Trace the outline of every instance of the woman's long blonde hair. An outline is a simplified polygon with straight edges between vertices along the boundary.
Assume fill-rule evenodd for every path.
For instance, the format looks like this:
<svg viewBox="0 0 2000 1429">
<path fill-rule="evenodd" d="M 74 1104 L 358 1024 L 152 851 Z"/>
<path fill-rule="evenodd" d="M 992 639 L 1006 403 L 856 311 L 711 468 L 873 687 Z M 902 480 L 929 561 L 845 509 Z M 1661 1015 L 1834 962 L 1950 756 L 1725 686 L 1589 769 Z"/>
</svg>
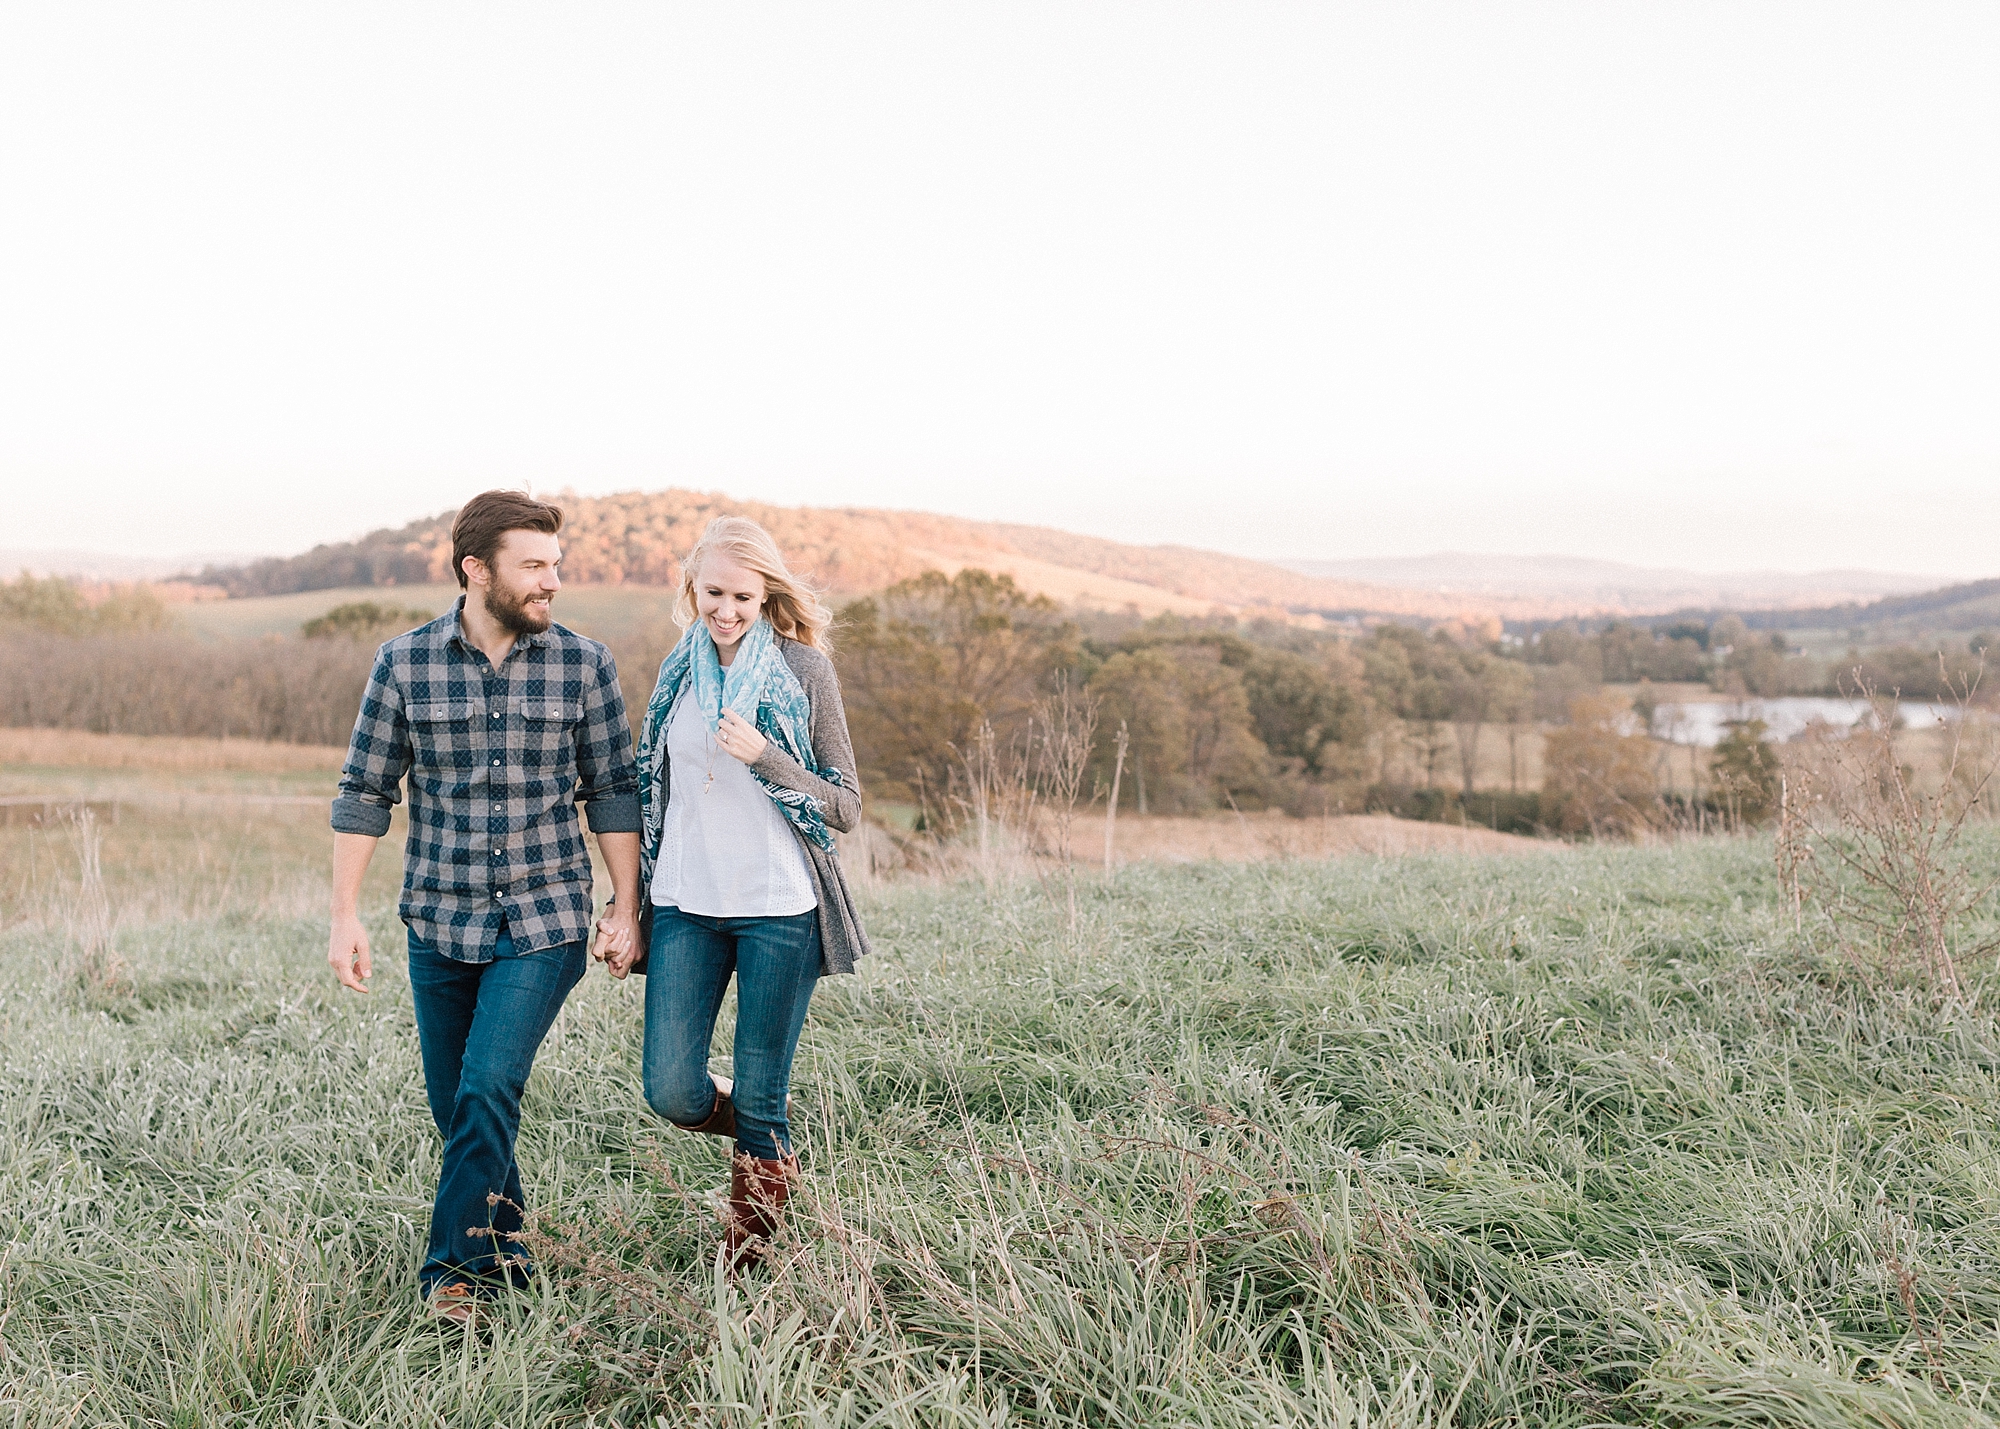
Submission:
<svg viewBox="0 0 2000 1429">
<path fill-rule="evenodd" d="M 723 516 L 713 519 L 682 564 L 682 587 L 673 611 L 676 622 L 685 629 L 699 620 L 695 587 L 704 561 L 712 555 L 725 554 L 763 578 L 767 591 L 762 613 L 777 634 L 826 651 L 830 649 L 833 614 L 812 587 L 791 573 L 773 538 L 757 523 L 745 517 Z"/>
</svg>

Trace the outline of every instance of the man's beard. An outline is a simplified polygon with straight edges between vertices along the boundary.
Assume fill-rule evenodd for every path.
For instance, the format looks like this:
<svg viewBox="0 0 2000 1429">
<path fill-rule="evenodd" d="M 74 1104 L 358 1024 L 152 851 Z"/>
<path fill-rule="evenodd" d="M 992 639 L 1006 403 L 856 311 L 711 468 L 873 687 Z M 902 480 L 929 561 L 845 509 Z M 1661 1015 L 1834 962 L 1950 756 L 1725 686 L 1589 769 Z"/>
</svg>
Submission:
<svg viewBox="0 0 2000 1429">
<path fill-rule="evenodd" d="M 516 635 L 533 635 L 545 632 L 553 621 L 547 605 L 530 606 L 529 602 L 538 592 L 527 592 L 511 598 L 489 585 L 481 598 L 487 614 L 504 629 Z"/>
</svg>

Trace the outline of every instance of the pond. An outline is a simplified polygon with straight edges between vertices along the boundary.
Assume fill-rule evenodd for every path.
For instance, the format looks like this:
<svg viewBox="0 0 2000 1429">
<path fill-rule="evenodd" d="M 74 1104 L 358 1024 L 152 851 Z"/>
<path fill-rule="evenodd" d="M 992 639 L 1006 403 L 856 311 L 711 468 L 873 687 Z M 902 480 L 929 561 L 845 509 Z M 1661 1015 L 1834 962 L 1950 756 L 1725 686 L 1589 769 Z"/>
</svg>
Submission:
<svg viewBox="0 0 2000 1429">
<path fill-rule="evenodd" d="M 1859 699 L 1808 697 L 1721 699 L 1711 702 L 1661 704 L 1655 710 L 1651 725 L 1652 736 L 1679 744 L 1712 747 L 1727 735 L 1729 723 L 1752 718 L 1765 721 L 1768 739 L 1781 742 L 1795 738 L 1815 722 L 1824 722 L 1839 728 L 1851 728 L 1869 712 L 1869 702 Z M 1945 704 L 1905 700 L 1896 705 L 1905 728 L 1933 728 L 1947 721 L 1955 707 Z"/>
</svg>

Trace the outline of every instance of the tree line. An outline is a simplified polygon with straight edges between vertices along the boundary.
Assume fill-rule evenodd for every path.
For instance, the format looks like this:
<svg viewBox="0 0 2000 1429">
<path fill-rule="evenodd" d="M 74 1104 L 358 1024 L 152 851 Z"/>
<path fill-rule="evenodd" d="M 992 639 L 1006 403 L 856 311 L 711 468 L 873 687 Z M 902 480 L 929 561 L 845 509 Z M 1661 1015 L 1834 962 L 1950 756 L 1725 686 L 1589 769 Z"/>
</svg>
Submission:
<svg viewBox="0 0 2000 1429">
<path fill-rule="evenodd" d="M 839 607 L 835 651 L 866 786 L 878 803 L 906 806 L 924 828 L 949 828 L 965 809 L 975 760 L 997 751 L 1028 759 L 1043 705 L 1056 689 L 1089 705 L 1096 721 L 1083 772 L 1085 797 L 1117 788 L 1120 809 L 1147 815 L 1281 809 L 1299 815 L 1376 810 L 1511 828 L 1614 832 L 1679 812 L 1752 821 L 1766 813 L 1767 756 L 1760 731 L 1740 729 L 1693 769 L 1686 794 L 1661 795 L 1660 746 L 1646 738 L 1651 683 L 1690 681 L 1759 694 L 1805 685 L 1825 689 L 1828 674 L 1787 676 L 1804 658 L 1726 616 L 1712 625 L 1553 627 L 1517 640 L 1489 631 L 1383 624 L 1359 635 L 1268 620 L 1154 618 L 1068 610 L 999 576 L 968 567 L 952 577 L 927 571 Z M 27 577 L 0 585 L 1 722 L 122 732 L 245 737 L 325 744 L 344 743 L 376 643 L 426 618 L 391 601 L 350 602 L 306 623 L 295 639 L 199 642 L 174 629 L 170 609 L 142 589 L 99 589 Z M 1905 647 L 1860 656 L 1853 667 L 1881 689 L 1926 694 L 1939 682 L 1939 654 Z M 635 718 L 675 629 L 613 644 Z M 1971 648 L 1948 655 L 1945 677 L 1977 668 Z M 1637 700 L 1607 695 L 1606 684 L 1637 685 Z"/>
</svg>

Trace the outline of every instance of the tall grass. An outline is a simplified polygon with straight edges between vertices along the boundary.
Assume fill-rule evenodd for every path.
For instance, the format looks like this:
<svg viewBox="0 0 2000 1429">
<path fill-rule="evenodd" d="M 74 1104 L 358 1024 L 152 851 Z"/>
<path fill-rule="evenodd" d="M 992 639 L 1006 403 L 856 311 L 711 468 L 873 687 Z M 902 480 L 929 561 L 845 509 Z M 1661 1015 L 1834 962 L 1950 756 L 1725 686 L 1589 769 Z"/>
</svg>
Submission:
<svg viewBox="0 0 2000 1429">
<path fill-rule="evenodd" d="M 1419 859 L 1122 869 L 1115 885 L 1079 881 L 1077 925 L 1031 883 L 884 886 L 868 894 L 878 957 L 818 992 L 794 1082 L 806 1177 L 775 1269 L 719 1280 L 697 1190 L 725 1173 L 709 1139 L 662 1135 L 640 1109 L 637 989 L 593 976 L 574 995 L 530 1083 L 523 1143 L 544 1282 L 475 1334 L 426 1321 L 412 1288 L 436 1160 L 388 908 L 373 912 L 381 967 L 372 999 L 336 997 L 314 918 L 231 916 L 119 927 L 133 983 L 119 999 L 89 998 L 43 974 L 55 927 L 13 921 L 0 950 L 0 1425 L 912 1425 L 1987 1424 L 2000 1354 L 2000 1054 L 1989 971 L 1969 968 L 1965 1001 L 1940 1007 L 1921 985 L 1861 981 L 1798 941 L 1765 844 L 1731 841 L 1520 860 Z"/>
</svg>

